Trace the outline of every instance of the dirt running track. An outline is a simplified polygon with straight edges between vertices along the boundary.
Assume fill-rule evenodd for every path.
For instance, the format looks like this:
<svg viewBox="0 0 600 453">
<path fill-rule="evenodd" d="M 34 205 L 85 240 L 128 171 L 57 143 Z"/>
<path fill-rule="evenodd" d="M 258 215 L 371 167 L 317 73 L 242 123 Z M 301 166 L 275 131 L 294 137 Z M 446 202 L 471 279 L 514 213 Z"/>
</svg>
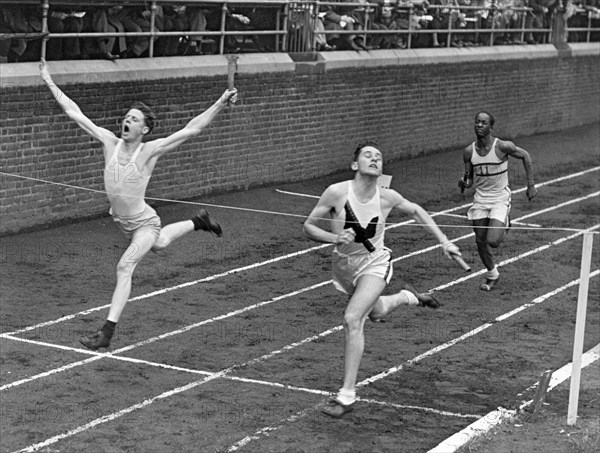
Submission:
<svg viewBox="0 0 600 453">
<path fill-rule="evenodd" d="M 102 326 L 114 283 L 114 265 L 127 244 L 109 218 L 1 238 L 1 451 L 86 452 L 218 452 L 232 450 L 247 452 L 424 452 L 500 405 L 509 409 L 532 396 L 532 391 L 516 396 L 535 383 L 543 370 L 559 368 L 571 360 L 578 284 L 568 284 L 579 279 L 582 237 L 576 230 L 600 225 L 599 194 L 600 139 L 597 125 L 557 133 L 516 139 L 517 144 L 530 151 L 536 165 L 538 184 L 597 168 L 581 175 L 539 186 L 539 196 L 530 203 L 522 190 L 513 195 L 512 219 L 539 225 L 543 229 L 513 229 L 496 257 L 502 264 L 500 285 L 491 293 L 480 292 L 481 274 L 469 278 L 437 249 L 422 251 L 436 243 L 422 228 L 405 224 L 386 232 L 387 245 L 394 251 L 396 275 L 402 274 L 422 291 L 435 289 L 444 306 L 438 310 L 416 308 L 397 311 L 383 324 L 367 324 L 365 353 L 359 376 L 359 400 L 354 411 L 341 420 L 327 419 L 317 408 L 341 383 L 343 360 L 342 316 L 346 301 L 330 284 L 329 246 L 319 247 L 302 236 L 301 225 L 316 199 L 280 193 L 276 189 L 318 196 L 330 183 L 351 177 L 349 172 L 311 181 L 205 198 L 201 202 L 293 214 L 288 216 L 214 207 L 208 209 L 225 227 L 222 240 L 200 233 L 187 236 L 163 253 L 147 257 L 135 272 L 133 295 L 124 312 L 109 355 L 91 353 L 81 348 L 77 338 Z M 463 170 L 460 149 L 427 157 L 387 164 L 384 172 L 395 176 L 391 187 L 431 211 L 464 215 L 473 193 L 460 194 L 456 183 Z M 599 277 L 591 278 L 584 351 L 600 342 Z M 435 218 L 452 240 L 472 233 L 464 218 L 439 215 Z M 196 207 L 176 203 L 157 207 L 164 224 L 190 217 Z M 457 242 L 475 272 L 482 270 L 471 235 Z M 520 163 L 511 164 L 513 191 L 523 188 L 526 177 Z M 598 270 L 600 242 L 595 234 L 592 271 Z M 387 222 L 396 223 L 410 220 L 393 213 Z M 528 307 L 502 319 L 497 318 L 528 303 Z M 388 291 L 399 290 L 392 280 Z"/>
</svg>

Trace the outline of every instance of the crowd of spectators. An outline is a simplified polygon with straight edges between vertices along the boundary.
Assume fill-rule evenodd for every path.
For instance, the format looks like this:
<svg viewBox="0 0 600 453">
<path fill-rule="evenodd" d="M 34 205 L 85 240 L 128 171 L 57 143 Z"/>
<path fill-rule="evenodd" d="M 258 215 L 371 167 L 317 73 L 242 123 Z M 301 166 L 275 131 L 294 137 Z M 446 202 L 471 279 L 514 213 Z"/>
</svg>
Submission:
<svg viewBox="0 0 600 453">
<path fill-rule="evenodd" d="M 317 15 L 312 13 L 312 7 L 300 3 L 291 6 L 290 30 L 310 27 L 303 50 L 360 50 L 451 46 L 455 47 L 506 44 L 532 44 L 546 41 L 552 18 L 559 0 L 381 0 L 367 4 L 364 0 L 348 0 L 342 4 L 321 5 Z M 215 3 L 200 6 L 165 4 L 157 6 L 154 30 L 182 34 L 154 37 L 153 56 L 195 55 L 219 52 L 219 36 L 193 36 L 185 32 L 221 31 L 222 5 Z M 103 6 L 61 7 L 59 2 L 51 2 L 47 23 L 49 33 L 97 33 L 150 32 L 151 13 L 148 1 L 136 6 Z M 40 58 L 42 42 L 42 14 L 40 6 L 4 3 L 0 8 L 0 62 L 34 61 Z M 53 38 L 47 41 L 45 51 L 47 60 L 100 58 L 109 60 L 149 56 L 150 40 L 147 36 L 120 37 Z M 281 24 L 274 7 L 245 7 L 229 4 L 225 16 L 225 31 L 276 30 Z M 598 26 L 600 0 L 563 0 L 566 5 L 563 13 L 570 28 Z M 277 34 L 258 34 L 239 36 L 224 36 L 224 53 L 240 52 L 248 37 L 254 49 L 261 52 L 276 52 Z M 578 31 L 569 34 L 570 41 L 586 41 L 589 35 Z M 21 32 L 27 35 L 18 38 L 1 35 Z M 293 15 L 299 10 L 311 12 L 307 15 Z M 489 33 L 492 28 L 509 31 Z M 520 32 L 521 28 L 541 31 Z M 411 33 L 421 29 L 424 33 Z M 410 29 L 411 34 L 401 33 Z M 591 38 L 598 40 L 597 33 Z M 399 30 L 397 34 L 388 31 Z"/>
<path fill-rule="evenodd" d="M 161 36 L 153 39 L 153 56 L 196 55 L 218 52 L 218 36 L 209 37 L 196 35 L 189 35 L 185 32 L 221 31 L 222 5 L 215 3 L 199 6 L 158 5 L 155 18 L 155 32 L 181 32 L 180 35 Z M 151 28 L 151 13 L 149 1 L 137 6 L 110 6 L 60 7 L 51 2 L 47 17 L 48 31 L 54 33 L 130 33 L 150 32 Z M 0 62 L 34 61 L 40 59 L 42 40 L 42 10 L 40 6 L 9 4 L 2 4 L 0 8 L 0 34 L 24 33 L 28 36 L 13 38 L 0 36 Z M 141 36 L 129 37 L 80 37 L 52 38 L 47 41 L 46 60 L 74 59 L 104 59 L 135 58 L 149 56 L 150 38 Z M 273 30 L 277 28 L 274 8 L 253 6 L 234 9 L 228 7 L 225 13 L 225 31 Z M 251 35 L 250 39 L 257 50 L 264 52 L 275 51 L 275 35 Z M 240 45 L 245 41 L 245 37 L 225 36 L 225 52 L 240 52 Z"/>
</svg>

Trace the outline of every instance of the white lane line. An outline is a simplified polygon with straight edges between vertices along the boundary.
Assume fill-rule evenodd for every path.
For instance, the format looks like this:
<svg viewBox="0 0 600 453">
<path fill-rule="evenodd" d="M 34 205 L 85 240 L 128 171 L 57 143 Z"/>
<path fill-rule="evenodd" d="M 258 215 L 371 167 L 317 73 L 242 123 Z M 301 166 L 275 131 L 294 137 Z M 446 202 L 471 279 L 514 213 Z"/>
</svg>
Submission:
<svg viewBox="0 0 600 453">
<path fill-rule="evenodd" d="M 111 353 L 99 354 L 97 356 L 76 362 L 10 383 L 0 387 L 0 391 L 15 387 L 42 378 L 71 369 L 78 366 L 85 365 L 94 361 L 131 350 L 154 342 L 163 339 L 189 331 L 197 327 L 235 316 L 254 309 L 330 284 L 333 280 L 327 280 L 305 288 L 282 295 L 276 297 L 267 301 L 260 302 L 229 313 L 195 323 L 176 330 L 168 332 L 116 350 Z M 522 258 L 542 251 L 583 234 L 583 231 L 559 239 L 553 242 L 508 259 L 498 263 L 499 268 L 503 266 L 516 261 Z M 462 282 L 478 276 L 485 272 L 484 270 L 473 273 L 432 289 L 431 291 L 438 291 L 455 285 Z M 431 247 L 413 252 L 411 254 L 396 258 L 393 262 L 431 250 L 440 246 L 439 244 Z M 13 339 L 12 335 L 5 334 L 2 338 Z M 600 227 L 599 224 L 585 231 L 591 231 Z M 472 234 L 453 240 L 454 241 L 473 235 Z M 340 330 L 343 326 L 337 326 Z"/>
<path fill-rule="evenodd" d="M 285 194 L 303 197 L 318 199 L 320 198 L 320 196 L 307 194 L 300 193 L 287 191 L 278 189 L 275 189 L 275 191 L 280 193 Z"/>
<path fill-rule="evenodd" d="M 521 405 L 518 410 L 508 410 L 500 407 L 496 410 L 489 413 L 477 421 L 446 439 L 427 453 L 453 453 L 473 439 L 484 434 L 494 427 L 514 417 L 525 408 L 533 403 L 533 400 L 529 400 Z M 572 373 L 572 363 L 569 363 L 553 373 L 548 389 L 549 392 L 558 385 L 571 377 Z M 600 343 L 593 348 L 583 354 L 581 367 L 584 368 L 591 364 L 600 358 Z"/>
<path fill-rule="evenodd" d="M 456 413 L 448 411 L 440 410 L 432 408 L 417 406 L 408 405 L 404 405 L 393 403 L 377 401 L 377 400 L 357 398 L 357 401 L 384 406 L 391 407 L 404 410 L 408 409 L 423 412 L 427 412 L 434 413 L 438 415 L 454 417 L 465 418 L 480 419 L 482 415 Z"/>
<path fill-rule="evenodd" d="M 330 245 L 331 244 L 324 244 L 318 246 L 271 259 L 266 261 L 260 262 L 234 269 L 197 280 L 188 282 L 135 297 L 129 299 L 128 302 L 145 299 L 164 294 L 172 291 L 202 283 L 207 282 L 238 273 L 258 268 L 259 267 L 275 263 L 279 261 L 315 251 Z M 96 307 L 49 321 L 30 326 L 10 332 L 1 334 L 0 337 L 4 337 L 10 335 L 14 335 L 41 328 L 72 319 L 76 317 L 85 315 L 107 308 L 110 304 Z"/>
<path fill-rule="evenodd" d="M 31 340 L 18 337 L 8 336 L 6 338 L 15 341 L 41 346 L 94 356 L 87 359 L 77 362 L 72 363 L 63 367 L 53 369 L 35 376 L 36 379 L 52 375 L 65 370 L 73 368 L 73 364 L 77 366 L 89 363 L 103 358 L 107 358 L 125 362 L 133 363 L 165 369 L 193 374 L 210 375 L 215 373 L 205 371 L 175 366 L 162 363 L 148 361 L 126 356 L 117 356 L 112 353 L 105 353 L 97 352 L 81 348 L 77 348 L 65 346 L 58 344 L 44 342 L 35 340 Z M 15 387 L 31 381 L 31 377 L 29 377 L 0 386 L 0 391 Z"/>
<path fill-rule="evenodd" d="M 279 261 L 295 257 L 331 246 L 333 244 L 323 244 L 318 246 L 313 247 L 265 261 L 235 269 L 201 279 L 166 288 L 142 295 L 131 298 L 128 302 L 140 300 L 164 294 L 175 290 L 214 280 L 241 272 L 254 269 L 263 266 L 275 263 Z M 111 304 L 106 304 L 56 319 L 30 326 L 10 332 L 0 334 L 0 338 L 6 335 L 14 335 L 44 327 L 72 319 L 79 316 L 83 316 L 109 307 Z M 582 176 L 588 173 L 600 170 L 600 166 L 536 184 L 536 188 L 575 178 Z M 465 208 L 470 207 L 472 203 L 469 203 L 432 214 L 432 216 L 441 216 Z M 413 223 L 415 220 L 411 220 L 386 227 L 386 230 Z M 527 188 L 521 188 L 513 191 L 513 193 L 523 192 Z"/>
<path fill-rule="evenodd" d="M 401 364 L 376 375 L 369 377 L 355 385 L 359 387 L 370 384 L 393 374 L 401 370 L 407 365 L 413 364 L 419 362 L 425 358 L 444 350 L 482 331 L 487 329 L 497 323 L 503 321 L 528 308 L 534 306 L 543 302 L 547 299 L 571 287 L 579 284 L 579 279 L 576 279 L 558 288 L 535 299 L 531 302 L 518 307 L 515 309 L 498 317 L 491 322 L 486 323 L 450 341 L 445 343 Z M 590 274 L 590 278 L 594 277 L 600 274 L 600 270 L 596 270 Z"/>
<path fill-rule="evenodd" d="M 116 419 L 137 410 L 144 408 L 157 401 L 188 390 L 226 375 L 233 371 L 268 359 L 274 356 L 343 329 L 340 325 L 319 334 L 286 346 L 279 350 L 273 351 L 258 358 L 253 359 L 243 364 L 234 365 L 219 372 L 211 374 L 205 378 L 171 390 L 119 411 L 99 418 L 79 427 L 62 434 L 55 436 L 21 450 L 18 452 L 33 452 L 64 439 L 80 433 L 96 426 Z M 246 437 L 231 447 L 228 451 L 234 451 L 253 440 L 258 439 L 260 435 L 266 434 L 282 427 L 287 423 L 297 420 L 308 414 L 315 407 L 310 407 L 288 418 L 277 427 L 269 427 L 259 430 L 254 436 Z M 552 295 L 556 294 L 563 290 L 576 284 L 578 279 L 529 303 L 526 308 L 542 302 Z M 446 344 L 450 346 L 489 327 L 493 323 L 488 323 Z M 413 363 L 446 348 L 437 347 L 405 363 Z M 363 385 L 385 377 L 381 374 L 376 376 L 368 382 L 364 381 L 357 385 Z M 599 274 L 600 270 L 596 270 L 590 275 L 590 279 Z M 506 314 L 496 319 L 507 319 Z M 386 372 L 386 376 L 392 373 Z"/>
<path fill-rule="evenodd" d="M 518 220 L 522 220 L 549 212 L 559 208 L 573 204 L 573 200 L 570 200 L 538 211 L 521 216 Z M 600 195 L 600 191 L 599 191 L 587 195 L 576 200 L 581 201 Z"/>
<path fill-rule="evenodd" d="M 397 367 L 369 378 L 356 385 L 357 387 L 367 385 L 391 374 L 391 370 L 398 371 L 405 365 L 415 363 L 425 358 L 435 354 L 468 338 L 490 327 L 499 321 L 492 323 L 487 323 L 480 326 L 463 335 L 414 358 Z M 273 432 L 308 415 L 312 411 L 316 409 L 320 406 L 319 405 L 307 408 L 279 422 L 279 425 L 265 427 L 257 431 L 252 435 L 247 436 L 228 448 L 228 452 L 236 451 L 253 441 L 258 440 L 263 436 L 268 436 Z M 525 309 L 538 304 L 559 293 L 579 283 L 579 278 L 569 283 L 533 300 L 532 302 L 525 304 L 517 309 L 496 318 L 498 320 L 504 320 L 518 312 Z M 596 270 L 590 275 L 590 279 L 600 274 L 600 270 Z M 435 453 L 451 453 L 442 449 Z M 478 419 L 475 424 L 479 423 L 488 416 Z"/>
<path fill-rule="evenodd" d="M 528 251 L 518 256 L 512 257 L 497 263 L 497 267 L 502 267 L 533 254 L 543 251 L 553 246 L 555 246 L 581 235 L 585 232 L 591 232 L 600 228 L 600 224 L 599 224 L 580 232 L 564 237 L 552 242 Z M 486 268 L 455 280 L 443 285 L 441 285 L 431 290 L 432 291 L 438 291 L 458 284 L 487 272 Z"/>
<path fill-rule="evenodd" d="M 114 355 L 128 351 L 138 347 L 152 343 L 159 340 L 183 333 L 200 326 L 211 323 L 237 315 L 278 301 L 287 298 L 330 284 L 333 280 L 327 280 L 314 285 L 261 302 L 228 313 L 220 316 L 189 325 L 182 328 L 159 335 L 125 347 L 112 352 Z M 7 389 L 74 368 L 78 366 L 87 364 L 107 356 L 105 353 L 100 355 L 73 363 L 10 383 L 0 387 L 0 391 Z M 579 232 L 572 235 L 568 236 L 525 253 L 498 263 L 499 268 L 503 266 L 535 253 L 542 251 L 550 247 L 561 243 L 583 234 L 583 232 Z M 478 276 L 485 272 L 485 270 L 473 273 L 432 289 L 431 291 L 438 291 L 455 285 L 462 282 Z M 394 262 L 432 250 L 441 246 L 439 244 L 434 246 L 416 251 L 404 256 L 399 257 L 393 260 Z M 472 233 L 451 241 L 454 242 L 473 235 Z M 2 338 L 12 338 L 13 336 L 5 333 Z M 599 224 L 585 231 L 591 231 L 598 228 Z M 563 207 L 565 202 L 557 206 Z"/>
<path fill-rule="evenodd" d="M 10 337 L 10 339 L 26 343 L 55 348 L 72 352 L 82 353 L 121 361 L 192 374 L 208 376 L 212 376 L 218 373 L 194 369 L 175 366 L 133 358 L 125 356 L 117 356 L 110 354 L 100 353 L 79 348 L 75 348 L 49 343 L 33 340 L 29 340 L 16 337 Z M 221 377 L 228 380 L 283 389 L 325 396 L 330 395 L 330 392 L 322 390 L 308 388 L 255 379 L 223 375 Z M 427 407 L 402 405 L 369 399 L 365 399 L 359 398 L 360 401 L 370 404 L 374 404 L 391 407 L 399 409 L 409 409 L 418 411 L 431 412 L 441 415 L 463 418 L 479 418 L 480 416 L 468 414 L 459 414 Z M 273 356 L 292 349 L 301 345 L 323 337 L 340 330 L 336 328 L 294 344 L 289 345 L 282 349 L 274 351 L 255 360 L 256 361 L 266 360 Z M 13 387 L 20 383 L 16 382 L 0 387 L 0 390 Z M 249 362 L 239 366 L 247 366 L 254 362 Z"/>
<path fill-rule="evenodd" d="M 0 388 L 0 391 L 31 382 L 38 379 L 42 378 L 71 369 L 75 367 L 87 364 L 103 358 L 110 358 L 116 355 L 156 341 L 186 332 L 197 327 L 235 316 L 254 309 L 263 306 L 312 290 L 332 282 L 330 280 L 279 296 L 272 299 L 239 309 L 220 316 L 189 325 L 177 330 L 168 332 L 116 350 L 109 353 L 95 353 L 94 357 L 89 358 L 60 367 L 17 381 L 6 384 Z M 14 337 L 6 334 L 3 338 L 10 339 L 17 339 Z M 65 346 L 64 349 L 70 349 Z"/>
<path fill-rule="evenodd" d="M 519 225 L 534 228 L 540 228 L 543 226 L 539 224 L 528 223 L 513 221 L 510 222 L 515 225 Z"/>
<path fill-rule="evenodd" d="M 322 333 L 305 339 L 299 342 L 288 345 L 283 348 L 264 355 L 241 364 L 234 365 L 204 378 L 174 389 L 170 390 L 159 395 L 145 400 L 142 402 L 105 416 L 96 419 L 86 424 L 64 433 L 54 436 L 39 443 L 33 444 L 17 452 L 32 452 L 53 444 L 65 438 L 78 434 L 101 424 L 109 422 L 135 411 L 142 409 L 155 402 L 186 391 L 216 379 L 224 377 L 229 373 L 238 369 L 243 368 L 274 356 L 309 342 L 323 337 L 341 329 L 341 325 L 339 329 L 336 327 Z"/>
</svg>

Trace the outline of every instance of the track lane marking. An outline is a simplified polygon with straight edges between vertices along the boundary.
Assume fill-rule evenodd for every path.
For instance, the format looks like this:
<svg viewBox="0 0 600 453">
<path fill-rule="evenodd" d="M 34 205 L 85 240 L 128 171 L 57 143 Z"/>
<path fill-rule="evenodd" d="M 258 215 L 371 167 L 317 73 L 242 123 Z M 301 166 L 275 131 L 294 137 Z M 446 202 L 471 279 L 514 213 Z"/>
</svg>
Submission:
<svg viewBox="0 0 600 453">
<path fill-rule="evenodd" d="M 254 269 L 308 253 L 328 247 L 332 246 L 332 244 L 323 244 L 261 262 L 234 269 L 207 277 L 166 288 L 128 299 L 129 302 L 150 298 L 180 289 L 218 279 L 219 278 Z M 0 338 L 6 335 L 14 335 L 44 327 L 75 318 L 79 316 L 84 316 L 103 309 L 110 307 L 110 303 L 101 306 L 95 307 L 76 313 L 64 316 L 63 317 L 33 325 L 10 332 L 0 334 Z M 537 184 L 536 187 L 540 187 L 575 178 L 593 172 L 600 170 L 600 166 L 567 175 Z M 432 214 L 432 216 L 441 216 L 471 206 L 472 202 Z M 414 219 L 385 227 L 387 230 L 414 223 Z M 525 191 L 526 187 L 512 191 L 513 194 Z"/>
</svg>

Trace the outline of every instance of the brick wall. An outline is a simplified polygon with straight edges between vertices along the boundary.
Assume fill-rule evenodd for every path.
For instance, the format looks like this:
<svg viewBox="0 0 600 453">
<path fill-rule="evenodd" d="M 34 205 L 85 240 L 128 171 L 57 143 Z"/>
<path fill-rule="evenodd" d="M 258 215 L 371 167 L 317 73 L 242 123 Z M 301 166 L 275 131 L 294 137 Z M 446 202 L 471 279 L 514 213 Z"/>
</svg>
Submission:
<svg viewBox="0 0 600 453">
<path fill-rule="evenodd" d="M 372 52 L 359 60 L 354 52 L 324 53 L 318 61 L 294 63 L 288 56 L 245 56 L 240 59 L 235 83 L 240 92 L 239 104 L 222 114 L 198 137 L 160 160 L 148 189 L 148 197 L 171 199 L 191 199 L 214 192 L 237 191 L 266 184 L 312 178 L 347 168 L 356 141 L 375 138 L 382 146 L 387 161 L 464 146 L 473 139 L 472 118 L 477 110 L 488 109 L 497 117 L 496 134 L 506 139 L 598 122 L 600 100 L 598 50 L 580 48 L 560 53 L 550 46 L 538 46 L 540 53 L 512 48 L 479 50 L 458 49 Z M 0 74 L 2 84 L 0 122 L 0 171 L 35 179 L 21 179 L 0 174 L 0 235 L 107 213 L 108 205 L 102 183 L 102 148 L 65 116 L 38 77 L 36 64 L 3 65 Z M 152 137 L 161 137 L 178 129 L 216 100 L 225 87 L 227 61 L 221 56 L 203 69 L 188 61 L 185 70 L 165 67 L 179 59 L 162 60 L 160 70 L 151 68 L 159 61 L 140 60 L 115 72 L 114 66 L 102 66 L 106 71 L 90 69 L 90 65 L 116 65 L 109 62 L 86 63 L 76 75 L 72 66 L 51 65 L 55 80 L 95 123 L 117 133 L 120 118 L 134 100 L 143 100 L 154 107 L 159 117 Z M 54 185 L 36 180 L 51 181 L 65 185 Z"/>
</svg>

